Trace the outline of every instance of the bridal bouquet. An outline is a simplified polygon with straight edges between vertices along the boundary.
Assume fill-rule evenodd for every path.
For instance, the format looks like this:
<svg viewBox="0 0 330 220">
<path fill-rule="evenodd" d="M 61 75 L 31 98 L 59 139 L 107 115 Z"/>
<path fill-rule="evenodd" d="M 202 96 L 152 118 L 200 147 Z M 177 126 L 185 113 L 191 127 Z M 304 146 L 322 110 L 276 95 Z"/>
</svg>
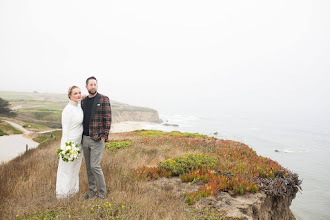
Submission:
<svg viewBox="0 0 330 220">
<path fill-rule="evenodd" d="M 60 146 L 62 147 L 57 150 L 57 154 L 59 154 L 63 160 L 64 161 L 66 162 L 73 161 L 78 158 L 78 157 L 80 153 L 78 146 L 78 144 L 76 144 L 73 142 L 65 142 L 65 146 Z"/>
</svg>

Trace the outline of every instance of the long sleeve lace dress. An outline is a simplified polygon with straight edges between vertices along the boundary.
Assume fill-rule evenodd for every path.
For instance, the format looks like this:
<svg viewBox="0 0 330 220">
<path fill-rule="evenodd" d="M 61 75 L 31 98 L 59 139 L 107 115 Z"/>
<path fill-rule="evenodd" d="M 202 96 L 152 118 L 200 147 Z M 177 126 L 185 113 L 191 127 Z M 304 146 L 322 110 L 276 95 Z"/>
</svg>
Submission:
<svg viewBox="0 0 330 220">
<path fill-rule="evenodd" d="M 56 196 L 58 199 L 65 198 L 78 192 L 79 190 L 79 174 L 82 158 L 82 149 L 81 142 L 83 130 L 83 112 L 80 103 L 75 102 L 70 100 L 68 104 L 64 109 L 62 113 L 62 133 L 61 146 L 65 145 L 65 142 L 73 142 L 79 145 L 80 153 L 79 157 L 73 161 L 69 162 L 64 162 L 60 157 L 58 166 L 56 184 Z"/>
</svg>

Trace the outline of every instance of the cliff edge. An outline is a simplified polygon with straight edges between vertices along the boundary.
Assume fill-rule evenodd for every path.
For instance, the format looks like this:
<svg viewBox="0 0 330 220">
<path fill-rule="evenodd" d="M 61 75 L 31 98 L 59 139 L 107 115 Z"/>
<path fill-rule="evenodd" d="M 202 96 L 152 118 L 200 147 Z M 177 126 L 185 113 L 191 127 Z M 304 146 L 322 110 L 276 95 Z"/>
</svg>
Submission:
<svg viewBox="0 0 330 220">
<path fill-rule="evenodd" d="M 284 187 L 290 190 L 290 194 L 279 196 L 268 194 L 264 191 L 259 191 L 259 192 L 240 195 L 234 195 L 229 192 L 219 192 L 215 195 L 202 198 L 193 205 L 192 208 L 198 210 L 216 210 L 220 213 L 226 213 L 226 219 L 255 220 L 253 219 L 272 220 L 277 220 L 281 219 L 286 220 L 292 220 L 296 219 L 291 210 L 290 211 L 290 206 L 300 187 L 293 187 L 297 190 L 291 192 L 292 186 L 288 185 Z M 186 193 L 192 193 L 198 191 L 198 188 L 204 184 L 201 182 L 193 185 L 184 183 L 178 178 L 160 178 L 160 179 L 150 182 L 149 189 L 151 191 L 159 191 L 165 188 L 174 195 L 180 197 L 184 197 Z M 301 184 L 298 179 L 295 180 L 300 183 L 293 183 L 296 185 Z"/>
<path fill-rule="evenodd" d="M 160 123 L 159 115 L 157 111 L 153 109 L 144 107 L 133 106 L 114 101 L 112 101 L 112 122 L 115 123 L 126 121 L 144 121 L 149 122 Z"/>
<path fill-rule="evenodd" d="M 58 200 L 55 195 L 58 160 L 57 150 L 60 142 L 61 131 L 37 134 L 36 140 L 41 142 L 39 147 L 28 151 L 22 155 L 4 164 L 0 164 L 0 219 L 66 219 L 70 218 L 75 219 L 173 219 L 177 220 L 204 219 L 221 219 L 225 220 L 242 219 L 295 219 L 289 207 L 300 187 L 301 182 L 297 175 L 282 167 L 277 162 L 259 155 L 245 144 L 229 140 L 218 139 L 195 133 L 166 132 L 147 130 L 137 130 L 133 132 L 111 134 L 103 152 L 102 167 L 106 183 L 109 190 L 107 198 L 100 200 L 85 200 L 84 197 L 88 190 L 87 174 L 85 169 L 80 170 L 80 188 L 76 195 L 63 200 Z"/>
</svg>

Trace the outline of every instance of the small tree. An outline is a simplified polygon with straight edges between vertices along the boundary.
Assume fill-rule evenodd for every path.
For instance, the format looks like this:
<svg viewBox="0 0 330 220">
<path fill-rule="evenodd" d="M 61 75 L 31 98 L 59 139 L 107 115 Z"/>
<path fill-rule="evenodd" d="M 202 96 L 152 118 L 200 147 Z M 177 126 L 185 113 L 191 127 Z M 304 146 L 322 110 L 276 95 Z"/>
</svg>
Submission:
<svg viewBox="0 0 330 220">
<path fill-rule="evenodd" d="M 3 116 L 16 116 L 16 113 L 10 110 L 12 109 L 9 109 L 9 105 L 10 105 L 8 101 L 4 99 L 0 98 L 0 115 Z"/>
</svg>

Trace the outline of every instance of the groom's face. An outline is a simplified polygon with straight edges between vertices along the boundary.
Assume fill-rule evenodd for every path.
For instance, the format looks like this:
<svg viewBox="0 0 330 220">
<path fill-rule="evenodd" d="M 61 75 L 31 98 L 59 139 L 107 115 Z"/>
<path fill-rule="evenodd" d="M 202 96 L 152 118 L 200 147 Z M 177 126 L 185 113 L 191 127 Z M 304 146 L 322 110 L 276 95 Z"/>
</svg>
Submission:
<svg viewBox="0 0 330 220">
<path fill-rule="evenodd" d="M 90 79 L 88 82 L 87 86 L 86 84 L 86 89 L 88 90 L 89 94 L 94 95 L 97 91 L 98 88 L 97 81 L 93 79 Z"/>
</svg>

